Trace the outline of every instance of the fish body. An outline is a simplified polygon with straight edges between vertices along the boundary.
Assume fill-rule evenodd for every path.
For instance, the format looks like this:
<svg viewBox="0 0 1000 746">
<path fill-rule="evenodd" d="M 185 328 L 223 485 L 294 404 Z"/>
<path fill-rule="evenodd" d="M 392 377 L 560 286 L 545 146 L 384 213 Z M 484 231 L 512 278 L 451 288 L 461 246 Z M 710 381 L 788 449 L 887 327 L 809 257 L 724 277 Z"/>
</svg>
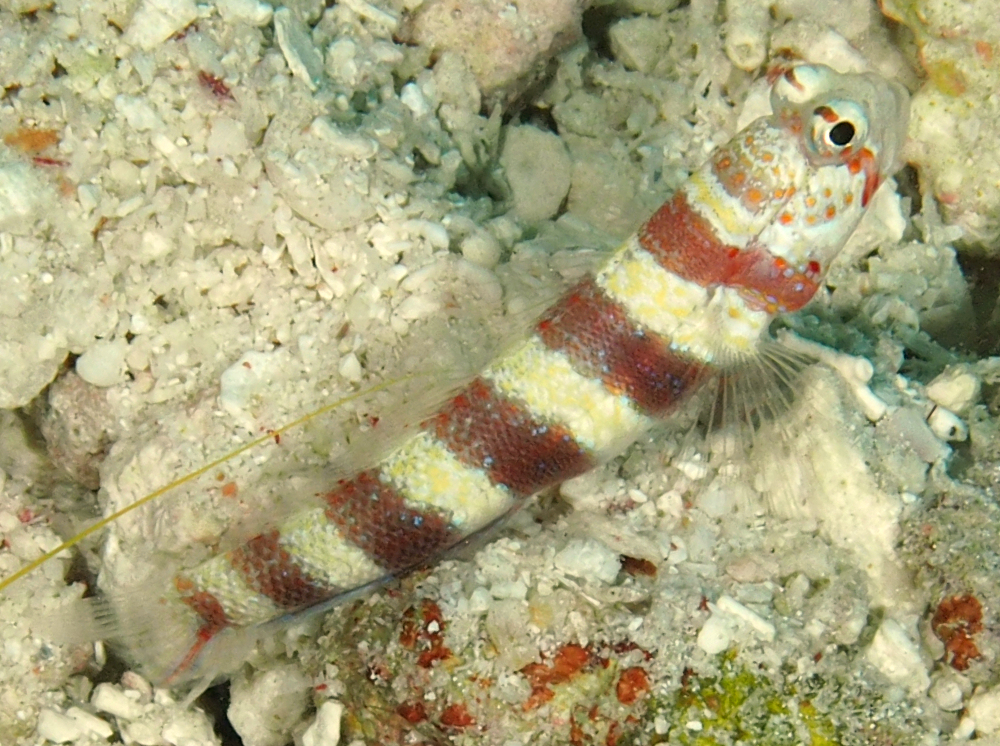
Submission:
<svg viewBox="0 0 1000 746">
<path fill-rule="evenodd" d="M 147 633 L 131 633 L 131 646 L 150 677 L 171 685 L 204 673 L 207 653 L 232 634 L 344 598 L 356 590 L 424 564 L 510 513 L 539 491 L 594 468 L 679 407 L 711 375 L 753 355 L 774 314 L 799 309 L 813 297 L 829 265 L 857 225 L 879 184 L 894 171 L 908 119 L 906 91 L 873 75 L 841 74 L 822 66 L 800 65 L 779 71 L 772 88 L 772 115 L 757 120 L 719 149 L 600 269 L 571 289 L 542 315 L 528 339 L 489 365 L 377 464 L 337 483 L 311 506 L 232 550 L 179 573 L 155 596 L 156 622 Z"/>
</svg>

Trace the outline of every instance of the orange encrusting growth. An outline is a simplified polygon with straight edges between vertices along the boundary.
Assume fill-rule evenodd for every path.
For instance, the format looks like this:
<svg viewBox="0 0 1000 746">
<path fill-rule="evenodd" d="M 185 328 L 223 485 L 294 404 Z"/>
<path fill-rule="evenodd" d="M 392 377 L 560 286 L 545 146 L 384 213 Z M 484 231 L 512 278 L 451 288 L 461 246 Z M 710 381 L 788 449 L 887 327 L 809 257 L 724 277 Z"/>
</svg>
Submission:
<svg viewBox="0 0 1000 746">
<path fill-rule="evenodd" d="M 36 154 L 58 144 L 60 139 L 58 131 L 50 129 L 21 128 L 4 136 L 3 141 L 7 145 L 28 154 Z"/>
</svg>

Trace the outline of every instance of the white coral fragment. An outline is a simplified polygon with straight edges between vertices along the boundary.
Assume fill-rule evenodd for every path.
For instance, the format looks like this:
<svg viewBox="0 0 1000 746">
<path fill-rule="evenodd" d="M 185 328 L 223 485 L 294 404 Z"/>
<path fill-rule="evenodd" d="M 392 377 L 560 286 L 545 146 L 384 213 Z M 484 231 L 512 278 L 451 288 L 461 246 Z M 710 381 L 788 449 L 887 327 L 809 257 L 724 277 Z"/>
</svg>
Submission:
<svg viewBox="0 0 1000 746">
<path fill-rule="evenodd" d="M 990 735 L 1000 731 L 1000 688 L 993 688 L 977 692 L 971 698 L 967 707 L 968 716 L 975 724 L 975 733 L 983 735 Z"/>
<path fill-rule="evenodd" d="M 554 216 L 569 191 L 572 165 L 563 141 L 557 136 L 528 125 L 508 128 L 506 141 L 500 160 L 512 192 L 514 213 L 527 223 L 534 223 Z"/>
<path fill-rule="evenodd" d="M 817 366 L 804 378 L 801 403 L 782 418 L 783 435 L 773 443 L 760 442 L 751 458 L 760 474 L 759 486 L 769 498 L 773 510 L 782 517 L 814 520 L 831 543 L 852 553 L 867 573 L 872 597 L 889 608 L 908 612 L 913 610 L 914 594 L 911 580 L 896 553 L 901 505 L 898 495 L 888 493 L 880 488 L 866 465 L 866 458 L 846 424 L 849 418 L 838 393 L 837 380 L 827 369 Z M 947 447 L 927 432 L 939 447 Z"/>
<path fill-rule="evenodd" d="M 125 369 L 125 359 L 128 349 L 128 344 L 123 338 L 114 340 L 100 340 L 85 351 L 76 361 L 76 371 L 83 380 L 95 386 L 107 388 L 118 383 L 123 379 Z"/>
<path fill-rule="evenodd" d="M 314 91 L 318 88 L 323 72 L 323 58 L 312 43 L 306 26 L 287 8 L 282 8 L 275 12 L 273 18 L 276 37 L 287 64 L 292 73 Z"/>
<path fill-rule="evenodd" d="M 569 575 L 580 578 L 592 579 L 605 583 L 613 583 L 620 569 L 620 563 L 619 554 L 610 549 L 602 543 L 594 539 L 573 539 L 560 552 L 555 555 L 554 562 L 556 568 Z"/>
<path fill-rule="evenodd" d="M 893 619 L 886 619 L 878 629 L 866 653 L 869 662 L 893 683 L 903 687 L 913 694 L 924 693 L 930 685 L 927 669 L 916 644 L 900 623 Z"/>
<path fill-rule="evenodd" d="M 198 16 L 198 10 L 194 0 L 143 0 L 125 32 L 124 39 L 127 43 L 132 44 L 145 51 L 152 50 L 196 20 Z"/>
<path fill-rule="evenodd" d="M 981 382 L 979 378 L 969 370 L 967 365 L 954 365 L 949 367 L 930 382 L 926 388 L 926 396 L 937 404 L 955 413 L 961 414 L 967 411 L 969 407 L 977 401 L 980 394 Z"/>
<path fill-rule="evenodd" d="M 340 722 L 344 712 L 344 706 L 337 702 L 328 701 L 319 706 L 315 719 L 301 736 L 303 746 L 333 746 L 339 743 L 340 737 Z"/>
<path fill-rule="evenodd" d="M 933 409 L 928 417 L 927 423 L 933 433 L 940 439 L 944 441 L 953 441 L 960 442 L 966 440 L 968 436 L 968 426 L 956 415 L 945 407 L 938 406 Z"/>
<path fill-rule="evenodd" d="M 834 369 L 840 375 L 850 388 L 866 417 L 873 422 L 879 421 L 888 411 L 888 405 L 871 390 L 868 384 L 874 373 L 874 368 L 869 360 L 862 358 L 848 355 L 788 333 L 782 333 L 779 338 L 782 344 L 794 351 L 813 357 Z"/>
<path fill-rule="evenodd" d="M 759 637 L 769 642 L 775 640 L 776 629 L 773 624 L 743 604 L 728 595 L 723 594 L 715 604 L 719 611 L 730 615 L 749 625 Z"/>
<path fill-rule="evenodd" d="M 267 25 L 273 17 L 273 9 L 270 4 L 256 0 L 215 0 L 215 6 L 226 20 L 245 22 L 258 27 Z"/>
<path fill-rule="evenodd" d="M 0 162 L 0 230 L 9 230 L 24 225 L 29 225 L 42 205 L 52 196 L 51 191 L 40 178 L 37 171 L 32 170 L 26 163 L 12 161 L 5 163 Z"/>
<path fill-rule="evenodd" d="M 581 21 L 584 4 L 575 0 L 522 0 L 515 5 L 503 0 L 426 0 L 400 28 L 399 37 L 441 53 L 456 52 L 462 54 L 484 93 L 490 93 L 510 86 L 533 69 L 541 61 L 548 59 L 581 36 Z"/>
<path fill-rule="evenodd" d="M 759 0 L 729 0 L 726 4 L 727 19 L 723 29 L 725 37 L 725 51 L 730 60 L 739 68 L 752 72 L 760 68 L 766 59 L 768 38 L 771 27 L 770 3 Z"/>
</svg>

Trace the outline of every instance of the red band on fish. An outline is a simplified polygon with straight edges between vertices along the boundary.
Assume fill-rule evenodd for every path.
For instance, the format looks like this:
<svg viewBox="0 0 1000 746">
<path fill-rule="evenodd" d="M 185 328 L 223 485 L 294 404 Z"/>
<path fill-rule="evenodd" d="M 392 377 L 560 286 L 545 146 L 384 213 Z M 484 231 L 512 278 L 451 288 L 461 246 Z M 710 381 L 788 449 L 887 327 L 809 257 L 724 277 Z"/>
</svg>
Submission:
<svg viewBox="0 0 1000 746">
<path fill-rule="evenodd" d="M 410 569 L 457 542 L 462 537 L 441 514 L 412 508 L 392 486 L 380 479 L 377 470 L 368 470 L 341 482 L 336 489 L 324 496 L 327 503 L 326 515 L 341 531 L 346 538 L 367 553 L 370 558 L 389 572 L 399 572 Z"/>
<path fill-rule="evenodd" d="M 203 620 L 195 636 L 195 642 L 171 673 L 164 679 L 163 684 L 168 685 L 187 672 L 213 637 L 231 625 L 222 605 L 214 595 L 205 591 L 194 591 L 195 585 L 184 576 L 175 576 L 174 584 L 181 597 L 181 601 L 190 608 Z"/>
<path fill-rule="evenodd" d="M 663 415 L 675 407 L 703 376 L 706 368 L 671 350 L 667 341 L 652 333 L 638 328 L 629 319 L 624 309 L 605 295 L 591 278 L 576 286 L 551 308 L 537 326 L 538 335 L 550 349 L 564 352 L 578 371 L 586 376 L 600 379 L 610 392 L 628 396 L 640 410 L 650 415 Z"/>
<path fill-rule="evenodd" d="M 243 576 L 250 587 L 257 592 L 271 599 L 279 607 L 285 610 L 298 610 L 328 599 L 341 590 L 331 588 L 321 581 L 313 578 L 297 565 L 293 557 L 279 543 L 280 534 L 276 529 L 254 537 L 230 553 L 231 563 Z"/>
<path fill-rule="evenodd" d="M 217 631 L 230 625 L 223 607 L 213 594 L 205 591 L 199 591 L 192 593 L 187 593 L 182 589 L 184 585 L 182 579 L 177 579 L 176 585 L 182 594 L 182 601 L 204 620 L 203 627 L 209 627 Z"/>
<path fill-rule="evenodd" d="M 591 459 L 566 428 L 537 421 L 525 408 L 498 394 L 488 382 L 478 377 L 461 393 L 452 399 L 426 426 L 462 462 L 472 467 L 485 469 L 494 483 L 504 485 L 514 493 L 525 497 L 593 468 Z"/>
<path fill-rule="evenodd" d="M 771 254 L 764 245 L 752 245 L 743 250 L 719 242 L 709 222 L 690 208 L 683 193 L 679 191 L 672 199 L 664 204 L 639 231 L 639 242 L 663 268 L 684 279 L 704 287 L 722 285 L 736 289 L 751 307 L 771 313 L 797 310 L 806 304 L 817 291 L 821 268 L 815 261 L 802 268 L 790 266 L 786 261 Z"/>
<path fill-rule="evenodd" d="M 881 183 L 881 179 L 875 157 L 868 148 L 864 148 L 851 157 L 847 162 L 849 170 L 853 175 L 864 171 L 865 177 L 865 182 L 862 194 L 862 206 L 866 208 Z"/>
</svg>

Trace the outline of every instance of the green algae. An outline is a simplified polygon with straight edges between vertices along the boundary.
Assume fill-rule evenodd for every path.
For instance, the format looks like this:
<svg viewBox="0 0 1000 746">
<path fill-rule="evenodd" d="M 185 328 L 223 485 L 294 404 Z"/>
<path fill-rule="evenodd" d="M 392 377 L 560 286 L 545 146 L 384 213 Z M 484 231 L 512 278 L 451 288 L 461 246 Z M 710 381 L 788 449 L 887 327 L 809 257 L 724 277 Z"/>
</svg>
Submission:
<svg viewBox="0 0 1000 746">
<path fill-rule="evenodd" d="M 884 719 L 882 699 L 870 690 L 842 687 L 814 676 L 807 682 L 793 682 L 785 676 L 753 671 L 733 650 L 719 656 L 717 673 L 708 676 L 686 671 L 679 688 L 671 695 L 651 698 L 645 720 L 660 732 L 667 723 L 666 732 L 636 733 L 627 744 L 670 744 L 682 746 L 730 746 L 734 744 L 752 744 L 756 746 L 846 746 L 850 744 L 915 743 L 914 739 L 901 736 L 905 731 L 898 727 L 898 718 Z"/>
</svg>

